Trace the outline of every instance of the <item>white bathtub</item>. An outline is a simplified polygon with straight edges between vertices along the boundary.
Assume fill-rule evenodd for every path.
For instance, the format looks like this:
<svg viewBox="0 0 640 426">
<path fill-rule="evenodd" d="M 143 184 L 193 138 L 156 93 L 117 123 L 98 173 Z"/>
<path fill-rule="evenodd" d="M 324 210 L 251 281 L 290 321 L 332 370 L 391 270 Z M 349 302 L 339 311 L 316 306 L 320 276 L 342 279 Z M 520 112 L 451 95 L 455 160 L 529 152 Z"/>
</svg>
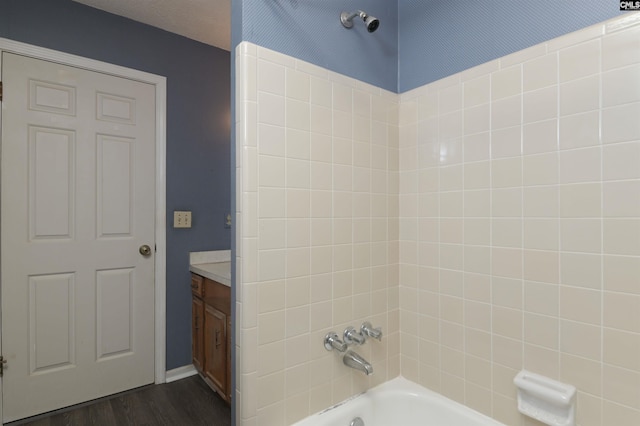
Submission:
<svg viewBox="0 0 640 426">
<path fill-rule="evenodd" d="M 355 417 L 360 417 L 364 422 L 364 426 L 505 426 L 500 423 L 463 405 L 449 399 L 401 377 L 398 377 L 322 412 L 311 416 L 295 424 L 294 426 L 349 426 Z"/>
</svg>

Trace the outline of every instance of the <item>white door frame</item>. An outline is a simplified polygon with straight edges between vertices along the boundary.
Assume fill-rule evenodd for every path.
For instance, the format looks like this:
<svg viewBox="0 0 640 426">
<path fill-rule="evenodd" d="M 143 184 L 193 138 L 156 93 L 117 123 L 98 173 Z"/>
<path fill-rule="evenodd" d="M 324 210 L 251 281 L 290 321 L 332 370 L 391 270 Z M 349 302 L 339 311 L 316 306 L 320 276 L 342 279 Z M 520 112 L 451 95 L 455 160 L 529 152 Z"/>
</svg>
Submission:
<svg viewBox="0 0 640 426">
<path fill-rule="evenodd" d="M 166 379 L 166 77 L 61 52 L 6 39 L 0 37 L 0 53 L 9 52 L 70 66 L 138 81 L 154 85 L 156 102 L 155 125 L 156 173 L 155 239 L 156 249 L 154 274 L 155 278 L 155 383 L 164 383 Z M 0 379 L 0 424 L 2 417 L 2 379 Z M 0 354 L 1 352 L 1 327 L 0 323 Z M 2 108 L 0 108 L 0 124 L 2 116 Z M 2 63 L 2 58 L 0 54 L 0 71 Z"/>
</svg>

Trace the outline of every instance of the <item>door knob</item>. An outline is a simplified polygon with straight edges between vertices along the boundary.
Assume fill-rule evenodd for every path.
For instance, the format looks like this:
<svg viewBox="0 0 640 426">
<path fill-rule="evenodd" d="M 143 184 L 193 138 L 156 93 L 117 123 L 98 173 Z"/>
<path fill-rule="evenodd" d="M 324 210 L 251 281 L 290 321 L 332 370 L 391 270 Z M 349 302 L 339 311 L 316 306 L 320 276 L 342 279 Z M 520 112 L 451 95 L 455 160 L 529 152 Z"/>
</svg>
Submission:
<svg viewBox="0 0 640 426">
<path fill-rule="evenodd" d="M 139 250 L 140 254 L 144 256 L 148 256 L 151 254 L 151 250 L 150 246 L 145 244 L 145 245 L 140 246 Z"/>
</svg>

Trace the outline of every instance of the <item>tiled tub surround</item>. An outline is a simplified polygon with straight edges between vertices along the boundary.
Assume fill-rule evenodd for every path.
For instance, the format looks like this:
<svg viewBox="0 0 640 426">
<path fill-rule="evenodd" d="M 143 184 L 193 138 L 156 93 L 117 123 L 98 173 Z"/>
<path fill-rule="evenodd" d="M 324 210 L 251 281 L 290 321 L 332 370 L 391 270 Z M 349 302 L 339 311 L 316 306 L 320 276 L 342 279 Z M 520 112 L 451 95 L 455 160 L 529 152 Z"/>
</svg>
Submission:
<svg viewBox="0 0 640 426">
<path fill-rule="evenodd" d="M 298 60 L 245 42 L 237 48 L 237 203 L 238 207 L 237 276 L 237 305 L 240 321 L 237 343 L 238 418 L 242 425 L 288 425 L 399 374 L 398 227 L 398 96 Z M 374 375 L 369 377 L 343 365 L 341 354 L 324 350 L 323 339 L 328 330 L 340 333 L 349 325 L 357 327 L 367 319 L 384 330 L 382 343 L 372 339 L 354 349 L 374 365 Z"/>
<path fill-rule="evenodd" d="M 589 28 L 469 70 L 401 95 L 400 132 L 400 244 L 401 374 L 509 425 L 530 424 L 517 411 L 513 378 L 522 367 L 578 387 L 578 421 L 581 426 L 640 425 L 640 26 L 621 28 L 621 19 Z"/>
<path fill-rule="evenodd" d="M 238 420 L 243 425 L 286 425 L 400 374 L 509 425 L 534 425 L 517 412 L 513 378 L 522 367 L 578 387 L 578 421 L 580 426 L 640 425 L 640 55 L 640 28 L 618 19 L 565 36 L 398 96 L 245 42 L 237 50 L 237 232 Z M 356 349 L 375 366 L 371 379 L 342 365 L 340 357 L 321 348 L 325 332 L 359 324 L 365 319 L 383 327 L 386 337 Z"/>
</svg>

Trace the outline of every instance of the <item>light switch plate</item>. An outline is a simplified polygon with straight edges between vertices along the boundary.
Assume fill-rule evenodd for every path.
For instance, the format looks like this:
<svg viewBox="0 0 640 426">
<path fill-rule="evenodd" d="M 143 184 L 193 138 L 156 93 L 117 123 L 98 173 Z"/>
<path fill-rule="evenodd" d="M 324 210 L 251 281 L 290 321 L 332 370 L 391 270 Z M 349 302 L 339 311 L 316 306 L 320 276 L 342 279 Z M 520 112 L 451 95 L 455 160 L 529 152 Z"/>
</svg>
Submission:
<svg viewBox="0 0 640 426">
<path fill-rule="evenodd" d="M 191 228 L 191 211 L 174 211 L 174 219 L 173 224 L 174 228 Z"/>
</svg>

